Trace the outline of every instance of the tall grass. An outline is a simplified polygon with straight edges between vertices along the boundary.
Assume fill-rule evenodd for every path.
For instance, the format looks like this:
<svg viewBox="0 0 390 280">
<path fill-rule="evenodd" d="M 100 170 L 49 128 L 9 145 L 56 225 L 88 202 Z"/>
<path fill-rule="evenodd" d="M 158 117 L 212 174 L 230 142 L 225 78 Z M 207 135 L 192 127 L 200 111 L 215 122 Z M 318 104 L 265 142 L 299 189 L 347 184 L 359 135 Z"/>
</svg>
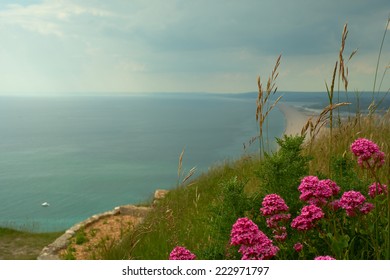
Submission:
<svg viewBox="0 0 390 280">
<path fill-rule="evenodd" d="M 277 59 L 274 67 L 270 76 L 267 81 L 266 87 L 264 89 L 259 75 L 257 81 L 258 91 L 258 95 L 256 103 L 256 120 L 259 126 L 259 133 L 258 137 L 259 145 L 259 152 L 260 160 L 263 156 L 265 151 L 264 126 L 266 123 L 266 128 L 268 131 L 268 115 L 280 100 L 282 96 L 279 96 L 275 101 L 271 102 L 271 97 L 274 96 L 277 90 L 277 87 L 275 83 L 277 78 L 279 74 L 278 69 L 280 65 L 281 54 Z M 269 139 L 267 137 L 267 144 L 269 143 Z"/>
<path fill-rule="evenodd" d="M 226 243 L 230 236 L 224 234 L 220 234 L 218 229 L 224 228 L 223 223 L 229 218 L 220 219 L 221 215 L 226 214 L 223 204 L 228 194 L 226 188 L 236 188 L 243 187 L 248 188 L 259 184 L 253 176 L 257 160 L 249 158 L 244 158 L 234 163 L 226 163 L 220 166 L 216 166 L 206 174 L 201 175 L 187 187 L 180 187 L 169 192 L 164 199 L 154 206 L 152 213 L 147 217 L 143 224 L 139 226 L 133 234 L 126 237 L 118 247 L 117 251 L 129 247 L 127 258 L 138 259 L 167 259 L 174 246 L 184 246 L 189 249 L 202 259 L 219 259 L 224 257 Z M 237 190 L 237 198 L 241 192 Z M 234 197 L 229 200 L 234 201 Z"/>
<path fill-rule="evenodd" d="M 310 154 L 313 158 L 310 165 L 310 173 L 320 173 L 329 175 L 329 162 L 334 163 L 335 159 L 342 158 L 346 161 L 352 161 L 352 156 L 349 151 L 350 146 L 353 141 L 358 138 L 363 138 L 374 139 L 377 144 L 381 147 L 383 152 L 388 156 L 390 152 L 389 136 L 390 138 L 390 111 L 388 111 L 382 115 L 378 115 L 371 117 L 358 114 L 350 119 L 349 121 L 342 122 L 340 126 L 334 130 L 333 135 L 324 133 L 320 138 L 316 139 L 311 143 L 312 147 L 306 150 L 306 154 Z M 357 175 L 364 175 L 364 171 L 356 166 L 354 169 Z M 384 169 L 380 171 L 381 177 L 386 177 L 386 171 L 388 176 L 390 169 Z M 334 139 L 332 147 L 328 145 L 330 136 Z"/>
<path fill-rule="evenodd" d="M 332 74 L 330 86 L 325 82 L 327 97 L 328 97 L 329 105 L 325 107 L 315 120 L 311 117 L 303 128 L 302 127 L 301 135 L 305 135 L 309 131 L 310 148 L 311 150 L 313 142 L 323 127 L 328 126 L 330 136 L 328 139 L 328 145 L 330 150 L 330 154 L 332 154 L 333 140 L 334 142 L 333 132 L 335 123 L 334 120 L 334 112 L 337 108 L 337 122 L 338 126 L 341 126 L 341 120 L 339 108 L 343 106 L 347 106 L 351 104 L 350 102 L 340 102 L 340 84 L 344 84 L 344 90 L 348 101 L 348 79 L 349 71 L 347 65 L 354 55 L 356 54 L 357 50 L 354 50 L 349 56 L 347 62 L 345 62 L 344 53 L 348 31 L 348 26 L 345 24 L 342 32 L 340 49 L 338 55 L 338 59 L 335 63 Z M 337 102 L 335 102 L 335 96 L 336 76 L 338 77 L 337 82 Z"/>
<path fill-rule="evenodd" d="M 376 90 L 377 80 L 380 62 L 381 60 L 382 51 L 387 32 L 389 28 L 390 24 L 390 15 L 389 15 L 387 20 L 382 39 L 379 50 L 378 55 L 375 72 L 373 85 L 373 89 L 371 103 L 369 109 L 369 111 L 370 115 L 375 113 L 378 107 L 379 107 L 390 91 L 390 88 L 388 88 L 382 98 L 378 101 L 375 99 L 381 89 L 382 83 L 386 75 L 387 71 L 390 67 L 390 63 L 385 66 L 379 86 L 377 92 Z"/>
<path fill-rule="evenodd" d="M 340 48 L 338 61 L 336 64 L 336 69 L 338 63 L 338 71 L 337 98 L 338 96 L 337 102 L 340 103 L 340 89 L 341 83 L 342 83 L 344 87 L 344 91 L 346 98 L 346 102 L 349 103 L 348 91 L 349 77 L 348 78 L 349 74 L 348 64 L 352 58 L 357 52 L 357 48 L 353 51 L 352 51 L 347 60 L 348 61 L 345 61 L 344 56 L 344 52 L 346 44 L 348 32 L 348 26 L 346 23 L 343 28 L 343 30 L 341 38 L 341 44 Z M 341 123 L 341 120 L 339 108 L 337 109 L 338 115 L 338 125 L 342 124 Z M 332 87 L 334 87 L 334 76 L 333 78 Z"/>
<path fill-rule="evenodd" d="M 177 187 L 182 186 L 184 186 L 189 179 L 194 175 L 196 171 L 196 167 L 192 167 L 185 175 L 185 173 L 183 169 L 183 158 L 185 151 L 184 147 L 179 157 L 178 169 L 177 174 L 178 175 L 177 182 Z"/>
<path fill-rule="evenodd" d="M 338 55 L 338 59 L 335 63 L 332 76 L 330 87 L 329 87 L 327 82 L 325 82 L 326 90 L 328 98 L 329 104 L 327 107 L 325 107 L 315 122 L 310 118 L 305 126 L 302 130 L 302 136 L 309 130 L 310 136 L 310 142 L 314 141 L 315 137 L 317 136 L 323 126 L 329 125 L 329 130 L 330 136 L 328 140 L 329 150 L 330 148 L 330 154 L 332 154 L 332 150 L 334 138 L 333 139 L 334 119 L 334 111 L 336 108 L 338 113 L 337 118 L 338 122 L 337 123 L 339 127 L 341 124 L 341 119 L 340 114 L 339 107 L 344 106 L 352 104 L 348 102 L 340 102 L 340 85 L 342 82 L 348 101 L 348 76 L 349 72 L 348 69 L 347 64 L 355 54 L 356 54 L 357 50 L 353 51 L 349 56 L 347 62 L 345 62 L 344 55 L 345 46 L 348 33 L 348 27 L 346 23 L 343 28 L 341 39 L 341 43 L 340 50 Z M 336 76 L 338 77 L 337 88 L 337 103 L 334 102 L 334 97 L 336 80 Z"/>
</svg>

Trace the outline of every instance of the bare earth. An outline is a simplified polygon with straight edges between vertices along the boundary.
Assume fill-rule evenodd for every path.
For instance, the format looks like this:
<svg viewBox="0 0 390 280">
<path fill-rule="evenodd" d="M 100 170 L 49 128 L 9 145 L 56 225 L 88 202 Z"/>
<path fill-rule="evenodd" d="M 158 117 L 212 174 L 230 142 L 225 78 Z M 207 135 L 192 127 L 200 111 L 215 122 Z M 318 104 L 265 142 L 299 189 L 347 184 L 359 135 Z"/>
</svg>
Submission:
<svg viewBox="0 0 390 280">
<path fill-rule="evenodd" d="M 118 215 L 103 218 L 88 226 L 82 231 L 84 233 L 79 232 L 72 240 L 70 245 L 73 249 L 72 255 L 78 260 L 101 259 L 100 252 L 104 247 L 108 247 L 117 242 L 120 241 L 124 234 L 128 232 L 142 220 L 142 218 L 130 216 Z M 85 241 L 81 244 L 76 244 L 77 236 L 81 234 L 85 236 Z M 59 254 L 64 257 L 67 253 L 66 249 Z"/>
</svg>

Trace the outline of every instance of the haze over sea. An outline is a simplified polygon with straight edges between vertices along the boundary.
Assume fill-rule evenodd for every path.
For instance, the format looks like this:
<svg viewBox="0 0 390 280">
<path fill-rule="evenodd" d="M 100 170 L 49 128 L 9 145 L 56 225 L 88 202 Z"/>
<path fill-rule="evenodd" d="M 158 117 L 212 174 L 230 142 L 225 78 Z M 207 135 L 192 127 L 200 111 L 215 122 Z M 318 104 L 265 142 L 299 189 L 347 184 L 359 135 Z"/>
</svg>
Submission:
<svg viewBox="0 0 390 280">
<path fill-rule="evenodd" d="M 185 148 L 183 163 L 185 172 L 196 166 L 198 175 L 218 163 L 239 158 L 244 153 L 243 145 L 259 132 L 255 118 L 256 94 L 164 94 L 138 95 L 112 94 L 70 94 L 54 96 L 0 96 L 0 225 L 37 231 L 50 231 L 63 230 L 95 214 L 110 210 L 119 205 L 145 202 L 150 199 L 155 189 L 162 188 L 169 189 L 176 187 L 178 160 L 181 150 Z M 326 104 L 326 94 L 287 93 L 282 97 L 286 104 L 318 110 Z M 282 136 L 285 128 L 285 117 L 276 107 L 269 118 L 269 140 Z M 255 142 L 249 152 L 256 151 L 258 146 Z M 51 207 L 41 207 L 42 202 L 48 202 Z"/>
</svg>

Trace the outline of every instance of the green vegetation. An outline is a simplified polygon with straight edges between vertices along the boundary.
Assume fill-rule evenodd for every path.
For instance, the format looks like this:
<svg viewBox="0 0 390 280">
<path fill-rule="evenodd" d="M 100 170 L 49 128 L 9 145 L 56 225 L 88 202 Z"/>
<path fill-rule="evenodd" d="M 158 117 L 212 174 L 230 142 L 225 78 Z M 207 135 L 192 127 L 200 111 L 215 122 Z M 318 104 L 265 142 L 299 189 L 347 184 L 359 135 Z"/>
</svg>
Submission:
<svg viewBox="0 0 390 280">
<path fill-rule="evenodd" d="M 353 123 L 370 123 L 359 127 L 359 136 L 370 135 L 372 140 L 379 144 L 384 154 L 389 155 L 390 113 L 386 113 L 378 122 L 371 118 L 359 117 L 359 122 L 352 119 L 333 131 L 334 141 L 331 155 L 327 146 L 326 135 L 317 138 L 309 155 L 309 145 L 302 144 L 303 137 L 286 137 L 278 140 L 281 149 L 272 154 L 267 154 L 264 160 L 259 161 L 257 157 L 245 157 L 235 162 L 223 164 L 204 174 L 187 186 L 182 186 L 170 192 L 165 199 L 160 202 L 142 225 L 130 235 L 124 238 L 121 244 L 112 248 L 111 255 L 134 259 L 167 259 L 172 249 L 178 246 L 184 246 L 196 255 L 198 259 L 238 259 L 237 248 L 229 246 L 230 232 L 233 224 L 239 217 L 247 217 L 254 221 L 267 236 L 272 236 L 272 230 L 268 229 L 265 222 L 259 211 L 263 199 L 267 194 L 276 193 L 282 196 L 289 207 L 292 218 L 296 217 L 304 203 L 298 199 L 299 193 L 297 189 L 302 178 L 310 174 L 316 175 L 321 179 L 329 178 L 338 183 L 341 188 L 341 193 L 352 189 L 360 192 L 367 197 L 368 187 L 372 182 L 367 171 L 359 167 L 349 149 L 358 128 Z M 302 237 L 292 234 L 293 229 L 288 229 L 288 233 L 291 238 L 278 246 L 285 249 L 283 255 L 275 257 L 283 259 L 312 258 L 323 249 L 323 254 L 331 254 L 329 247 L 341 246 L 339 257 L 350 259 L 371 258 L 386 258 L 385 246 L 389 244 L 383 243 L 380 255 L 375 256 L 371 241 L 364 241 L 373 237 L 362 229 L 357 232 L 349 228 L 350 234 L 344 233 L 340 244 L 326 246 L 324 236 L 320 236 L 320 232 L 315 230 L 308 233 L 306 238 L 310 237 L 311 241 L 305 241 L 309 250 L 305 255 L 299 255 L 291 248 Z M 390 166 L 387 161 L 378 173 L 381 182 L 389 183 Z M 388 215 L 384 212 L 380 223 L 383 227 L 380 239 L 385 242 L 387 229 Z M 350 226 L 354 222 L 343 214 L 342 219 L 336 222 Z M 375 212 L 366 215 L 364 222 L 375 221 Z M 379 197 L 373 203 L 381 203 L 383 207 L 377 209 L 385 209 L 388 200 L 379 201 Z M 330 163 L 332 167 L 331 173 L 328 169 Z"/>
<path fill-rule="evenodd" d="M 69 245 L 66 249 L 66 250 L 63 256 L 61 257 L 65 260 L 76 260 L 75 254 L 75 250 L 76 251 L 74 247 L 70 246 Z"/>
<path fill-rule="evenodd" d="M 246 158 L 234 163 L 230 163 L 217 167 L 200 177 L 189 186 L 182 186 L 168 193 L 166 197 L 156 205 L 153 211 L 131 236 L 125 237 L 122 243 L 113 250 L 113 255 L 123 255 L 114 251 L 117 250 L 126 254 L 126 258 L 145 259 L 166 259 L 172 249 L 178 245 L 186 246 L 196 253 L 199 258 L 220 258 L 229 237 L 224 234 L 229 231 L 231 226 L 230 222 L 236 219 L 236 214 L 242 214 L 244 208 L 241 204 L 249 205 L 249 201 L 243 195 L 243 186 L 250 188 L 251 185 L 256 185 L 257 178 L 253 177 L 257 165 L 252 163 L 259 161 L 250 158 Z M 232 208 L 230 204 L 231 200 L 236 201 L 237 208 Z"/>
<path fill-rule="evenodd" d="M 39 254 L 45 246 L 51 243 L 63 233 L 32 233 L 19 231 L 0 227 L 0 259 L 5 260 L 32 260 L 37 258 Z"/>
<path fill-rule="evenodd" d="M 262 194 L 276 193 L 286 198 L 289 206 L 293 211 L 298 209 L 297 201 L 296 197 L 300 195 L 297 188 L 293 188 L 292 186 L 298 186 L 302 178 L 309 173 L 309 163 L 311 156 L 307 155 L 303 155 L 303 144 L 304 138 L 303 136 L 291 137 L 284 136 L 284 138 L 276 140 L 280 148 L 277 152 L 270 155 L 266 154 L 265 158 L 259 165 L 259 169 L 256 175 L 259 177 L 260 181 L 258 188 L 262 190 Z M 291 197 L 291 201 L 287 199 Z"/>
<path fill-rule="evenodd" d="M 80 245 L 88 241 L 88 239 L 85 232 L 84 228 L 80 229 L 80 230 L 76 232 L 75 237 L 75 243 L 78 245 Z"/>
</svg>

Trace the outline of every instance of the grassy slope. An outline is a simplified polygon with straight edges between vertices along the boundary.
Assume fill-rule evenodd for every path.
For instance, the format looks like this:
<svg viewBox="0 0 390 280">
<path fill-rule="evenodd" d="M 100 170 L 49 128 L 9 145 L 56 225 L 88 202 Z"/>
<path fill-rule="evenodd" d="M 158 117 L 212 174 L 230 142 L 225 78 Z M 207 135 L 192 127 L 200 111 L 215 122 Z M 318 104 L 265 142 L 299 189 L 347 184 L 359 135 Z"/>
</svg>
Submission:
<svg viewBox="0 0 390 280">
<path fill-rule="evenodd" d="M 222 242 L 227 243 L 229 236 L 227 232 L 224 240 L 216 240 L 216 229 L 215 224 L 220 222 L 218 216 L 223 216 L 222 210 L 224 186 L 230 179 L 235 178 L 245 186 L 246 194 L 257 193 L 257 201 L 253 201 L 252 211 L 245 214 L 255 219 L 261 205 L 261 200 L 266 193 L 262 192 L 263 187 L 259 179 L 259 161 L 253 158 L 246 157 L 238 161 L 214 168 L 199 178 L 189 186 L 173 190 L 148 218 L 142 228 L 125 239 L 122 244 L 107 254 L 108 259 L 126 258 L 143 259 L 167 259 L 171 250 L 176 246 L 184 246 L 197 255 L 199 259 L 226 257 L 226 252 L 213 252 L 217 246 L 213 245 Z M 334 168 L 334 159 L 345 160 L 355 165 L 355 174 L 362 178 L 368 176 L 355 164 L 355 160 L 349 150 L 350 145 L 357 137 L 367 137 L 380 145 L 382 150 L 388 155 L 390 151 L 390 114 L 388 112 L 385 116 L 379 119 L 370 119 L 359 116 L 346 121 L 338 128 L 334 130 L 333 138 L 335 139 L 331 151 L 326 143 L 329 143 L 329 136 L 325 135 L 319 136 L 313 145 L 309 154 L 309 146 L 305 148 L 305 153 L 313 158 L 310 164 L 310 175 L 324 176 L 338 181 L 345 179 L 345 189 L 356 188 L 350 178 L 344 178 L 337 173 L 337 164 Z M 381 173 L 382 181 L 388 184 L 389 180 L 390 168 L 389 159 Z M 296 190 L 297 186 L 290 186 Z"/>
<path fill-rule="evenodd" d="M 37 258 L 43 247 L 49 244 L 63 233 L 32 233 L 19 231 L 0 227 L 0 260 L 32 260 Z"/>
<path fill-rule="evenodd" d="M 210 233 L 212 230 L 214 206 L 218 204 L 222 190 L 222 183 L 234 177 L 246 181 L 248 186 L 255 184 L 250 178 L 253 173 L 252 167 L 256 165 L 248 158 L 233 163 L 229 163 L 213 168 L 185 187 L 181 187 L 169 192 L 165 199 L 158 204 L 142 226 L 135 232 L 126 237 L 121 244 L 109 252 L 105 257 L 108 259 L 121 259 L 125 258 L 146 259 L 165 259 L 175 244 L 179 244 L 191 247 L 192 250 L 196 251 L 201 248 L 207 247 L 210 243 Z"/>
</svg>

